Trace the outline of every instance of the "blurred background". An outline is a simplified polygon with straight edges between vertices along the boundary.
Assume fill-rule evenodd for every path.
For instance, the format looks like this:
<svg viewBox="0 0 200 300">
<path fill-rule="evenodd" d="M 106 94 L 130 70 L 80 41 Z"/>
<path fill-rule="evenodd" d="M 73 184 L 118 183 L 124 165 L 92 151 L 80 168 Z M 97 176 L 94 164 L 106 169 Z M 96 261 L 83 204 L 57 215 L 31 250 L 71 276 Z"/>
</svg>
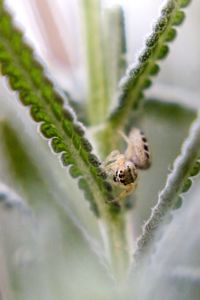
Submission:
<svg viewBox="0 0 200 300">
<path fill-rule="evenodd" d="M 42 58 L 57 81 L 59 85 L 73 93 L 78 99 L 85 90 L 85 85 L 83 37 L 83 32 L 81 24 L 81 12 L 80 7 L 81 1 L 75 0 L 59 0 L 55 1 L 51 0 L 18 0 L 14 1 L 10 0 L 6 0 L 7 5 L 11 9 L 15 16 L 16 23 L 22 27 L 28 40 L 32 43 L 38 55 Z M 148 91 L 148 95 L 160 97 L 169 100 L 180 100 L 184 103 L 198 107 L 198 101 L 200 89 L 199 82 L 200 60 L 199 61 L 200 45 L 198 37 L 198 29 L 200 25 L 200 2 L 194 0 L 187 9 L 187 20 L 181 27 L 178 37 L 175 41 L 168 57 L 161 65 L 162 66 L 160 74 L 155 80 L 156 84 Z M 114 5 L 121 4 L 124 9 L 125 15 L 125 22 L 127 38 L 127 59 L 128 63 L 133 63 L 136 59 L 138 51 L 143 46 L 145 37 L 151 30 L 153 22 L 159 14 L 160 7 L 163 2 L 162 0 L 136 0 L 132 1 L 126 0 L 102 0 L 102 7 L 106 8 L 110 8 Z"/>
<path fill-rule="evenodd" d="M 11 200 L 22 199 L 33 208 L 35 219 L 30 219 L 15 210 L 9 210 L 9 204 L 5 207 L 1 206 L 0 239 L 0 292 L 10 294 L 8 298 L 13 300 L 60 299 L 116 299 L 116 295 L 110 285 L 111 274 L 105 268 L 105 260 L 96 218 L 88 208 L 88 204 L 78 189 L 76 181 L 71 179 L 65 168 L 61 168 L 57 156 L 51 153 L 46 142 L 38 133 L 37 124 L 30 119 L 28 108 L 22 106 L 17 99 L 17 94 L 8 89 L 5 79 L 0 79 L 0 120 L 1 124 L 0 135 L 0 179 L 5 185 L 1 190 L 0 201 L 4 191 L 7 196 L 12 195 Z M 200 73 L 200 43 L 198 39 L 200 22 L 200 1 L 193 0 L 187 11 L 187 19 L 180 28 L 178 36 L 173 44 L 170 44 L 170 54 L 161 64 L 161 70 L 152 87 L 146 91 L 147 97 L 161 100 L 163 104 L 148 101 L 140 124 L 149 139 L 153 158 L 152 168 L 147 172 L 141 173 L 139 186 L 136 193 L 137 203 L 132 218 L 135 227 L 129 229 L 134 239 L 141 231 L 141 226 L 151 212 L 151 208 L 157 200 L 158 193 L 163 187 L 174 160 L 179 153 L 181 145 L 195 116 L 191 108 L 199 109 L 200 87 L 199 83 Z M 6 0 L 7 7 L 12 11 L 16 24 L 24 30 L 25 37 L 35 50 L 37 55 L 44 63 L 50 76 L 54 78 L 58 86 L 70 92 L 77 101 L 81 101 L 86 93 L 86 78 L 84 38 L 80 5 L 82 0 Z M 124 7 L 127 42 L 127 62 L 131 64 L 136 60 L 138 51 L 143 47 L 145 37 L 151 31 L 152 25 L 158 16 L 162 0 L 118 0 L 102 0 L 102 7 L 106 10 L 119 3 Z M 199 245 L 199 236 L 189 235 L 194 226 L 199 227 L 198 217 L 199 205 L 197 199 L 200 190 L 196 188 L 192 193 L 194 207 L 190 209 L 185 205 L 179 211 L 179 219 L 173 221 L 162 241 L 158 254 L 161 265 L 161 274 L 167 270 L 168 263 L 174 255 L 176 246 L 183 249 L 185 244 L 185 231 L 190 238 L 190 244 L 180 258 L 180 265 L 185 258 L 186 265 L 185 270 L 190 273 L 192 278 L 194 265 L 190 266 L 190 253 L 194 253 L 194 257 L 199 256 L 195 242 Z M 151 287 L 143 293 L 142 285 L 147 282 L 155 270 L 151 269 L 152 274 L 146 273 L 138 289 L 138 299 L 148 299 L 149 290 L 154 300 L 154 295 Z M 170 235 L 176 228 L 179 239 L 170 253 L 166 245 L 174 242 L 175 237 Z M 152 285 L 156 290 L 158 283 L 157 276 L 152 277 Z M 170 277 L 169 282 L 162 283 L 166 291 L 174 278 Z M 194 299 L 178 297 L 171 299 Z M 180 230 L 183 226 L 187 227 L 184 232 Z M 164 295 L 161 288 L 158 295 Z M 169 106 L 165 100 L 175 106 Z M 179 266 L 174 272 L 180 272 Z M 12 188 L 17 195 L 11 193 Z M 191 222 L 185 222 L 189 217 Z"/>
</svg>

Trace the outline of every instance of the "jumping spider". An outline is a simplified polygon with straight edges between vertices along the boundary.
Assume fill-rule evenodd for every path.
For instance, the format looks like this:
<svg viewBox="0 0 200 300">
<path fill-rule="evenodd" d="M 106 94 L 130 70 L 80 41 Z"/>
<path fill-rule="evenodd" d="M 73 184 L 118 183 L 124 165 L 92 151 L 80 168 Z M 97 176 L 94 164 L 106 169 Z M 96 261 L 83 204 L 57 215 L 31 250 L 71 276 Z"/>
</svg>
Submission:
<svg viewBox="0 0 200 300">
<path fill-rule="evenodd" d="M 120 132 L 127 144 L 127 148 L 124 154 L 121 153 L 117 150 L 112 151 L 104 161 L 103 166 L 112 184 L 116 187 L 117 193 L 116 197 L 114 201 L 118 203 L 126 197 L 129 194 L 135 190 L 137 186 L 138 170 L 141 169 L 148 169 L 151 163 L 150 160 L 150 155 L 148 143 L 146 138 L 143 132 L 137 128 L 133 128 L 127 136 Z"/>
</svg>

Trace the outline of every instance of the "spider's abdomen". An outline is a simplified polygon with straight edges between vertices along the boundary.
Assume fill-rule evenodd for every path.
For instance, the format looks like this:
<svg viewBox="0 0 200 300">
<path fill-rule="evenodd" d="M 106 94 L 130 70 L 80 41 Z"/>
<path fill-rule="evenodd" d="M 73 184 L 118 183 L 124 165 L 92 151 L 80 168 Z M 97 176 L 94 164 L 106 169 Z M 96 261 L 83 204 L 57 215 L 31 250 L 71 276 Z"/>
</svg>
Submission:
<svg viewBox="0 0 200 300">
<path fill-rule="evenodd" d="M 128 146 L 125 155 L 127 159 L 128 160 L 132 161 L 138 169 L 147 169 L 150 167 L 151 163 L 149 146 L 146 138 L 143 132 L 137 128 L 133 128 L 130 133 L 128 137 Z"/>
</svg>

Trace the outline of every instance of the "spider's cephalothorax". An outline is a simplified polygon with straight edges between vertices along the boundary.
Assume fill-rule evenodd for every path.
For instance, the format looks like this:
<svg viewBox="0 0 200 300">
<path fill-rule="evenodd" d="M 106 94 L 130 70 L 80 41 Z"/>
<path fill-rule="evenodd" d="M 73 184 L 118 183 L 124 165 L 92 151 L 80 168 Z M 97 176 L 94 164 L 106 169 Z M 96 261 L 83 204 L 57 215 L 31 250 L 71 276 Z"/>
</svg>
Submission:
<svg viewBox="0 0 200 300">
<path fill-rule="evenodd" d="M 114 182 L 124 184 L 122 185 L 126 186 L 130 184 L 135 182 L 137 178 L 137 171 L 135 165 L 130 161 L 125 161 L 124 164 L 124 166 L 120 168 L 118 168 L 113 176 L 113 180 Z"/>
<path fill-rule="evenodd" d="M 117 189 L 117 194 L 114 202 L 118 202 L 135 189 L 137 185 L 137 177 L 138 175 L 137 170 L 133 162 L 127 160 L 124 154 L 122 154 L 117 150 L 111 152 L 111 153 L 107 158 L 104 163 L 103 166 L 110 180 L 114 185 Z"/>
<path fill-rule="evenodd" d="M 120 153 L 118 150 L 112 151 L 103 164 L 103 166 L 110 180 L 120 191 L 116 197 L 115 201 L 119 202 L 119 201 L 132 192 L 136 189 L 137 185 L 138 169 L 145 169 L 149 168 L 150 164 L 150 153 L 149 148 L 146 137 L 144 135 L 139 129 L 135 128 L 131 130 L 131 131 L 128 137 L 121 133 L 122 137 L 124 138 L 127 143 L 127 148 L 124 154 Z"/>
</svg>

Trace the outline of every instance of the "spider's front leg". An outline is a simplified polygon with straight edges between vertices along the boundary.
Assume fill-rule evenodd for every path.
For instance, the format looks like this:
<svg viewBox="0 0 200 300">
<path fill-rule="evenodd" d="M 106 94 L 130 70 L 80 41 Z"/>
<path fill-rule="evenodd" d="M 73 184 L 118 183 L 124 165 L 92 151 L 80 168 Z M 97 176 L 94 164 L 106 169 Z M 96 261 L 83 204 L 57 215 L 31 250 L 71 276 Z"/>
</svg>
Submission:
<svg viewBox="0 0 200 300">
<path fill-rule="evenodd" d="M 123 188 L 123 190 L 122 190 L 118 193 L 113 201 L 114 202 L 120 204 L 121 204 L 126 197 L 130 194 L 136 190 L 137 186 L 137 182 L 133 182 L 135 183 L 131 183 Z"/>
</svg>

